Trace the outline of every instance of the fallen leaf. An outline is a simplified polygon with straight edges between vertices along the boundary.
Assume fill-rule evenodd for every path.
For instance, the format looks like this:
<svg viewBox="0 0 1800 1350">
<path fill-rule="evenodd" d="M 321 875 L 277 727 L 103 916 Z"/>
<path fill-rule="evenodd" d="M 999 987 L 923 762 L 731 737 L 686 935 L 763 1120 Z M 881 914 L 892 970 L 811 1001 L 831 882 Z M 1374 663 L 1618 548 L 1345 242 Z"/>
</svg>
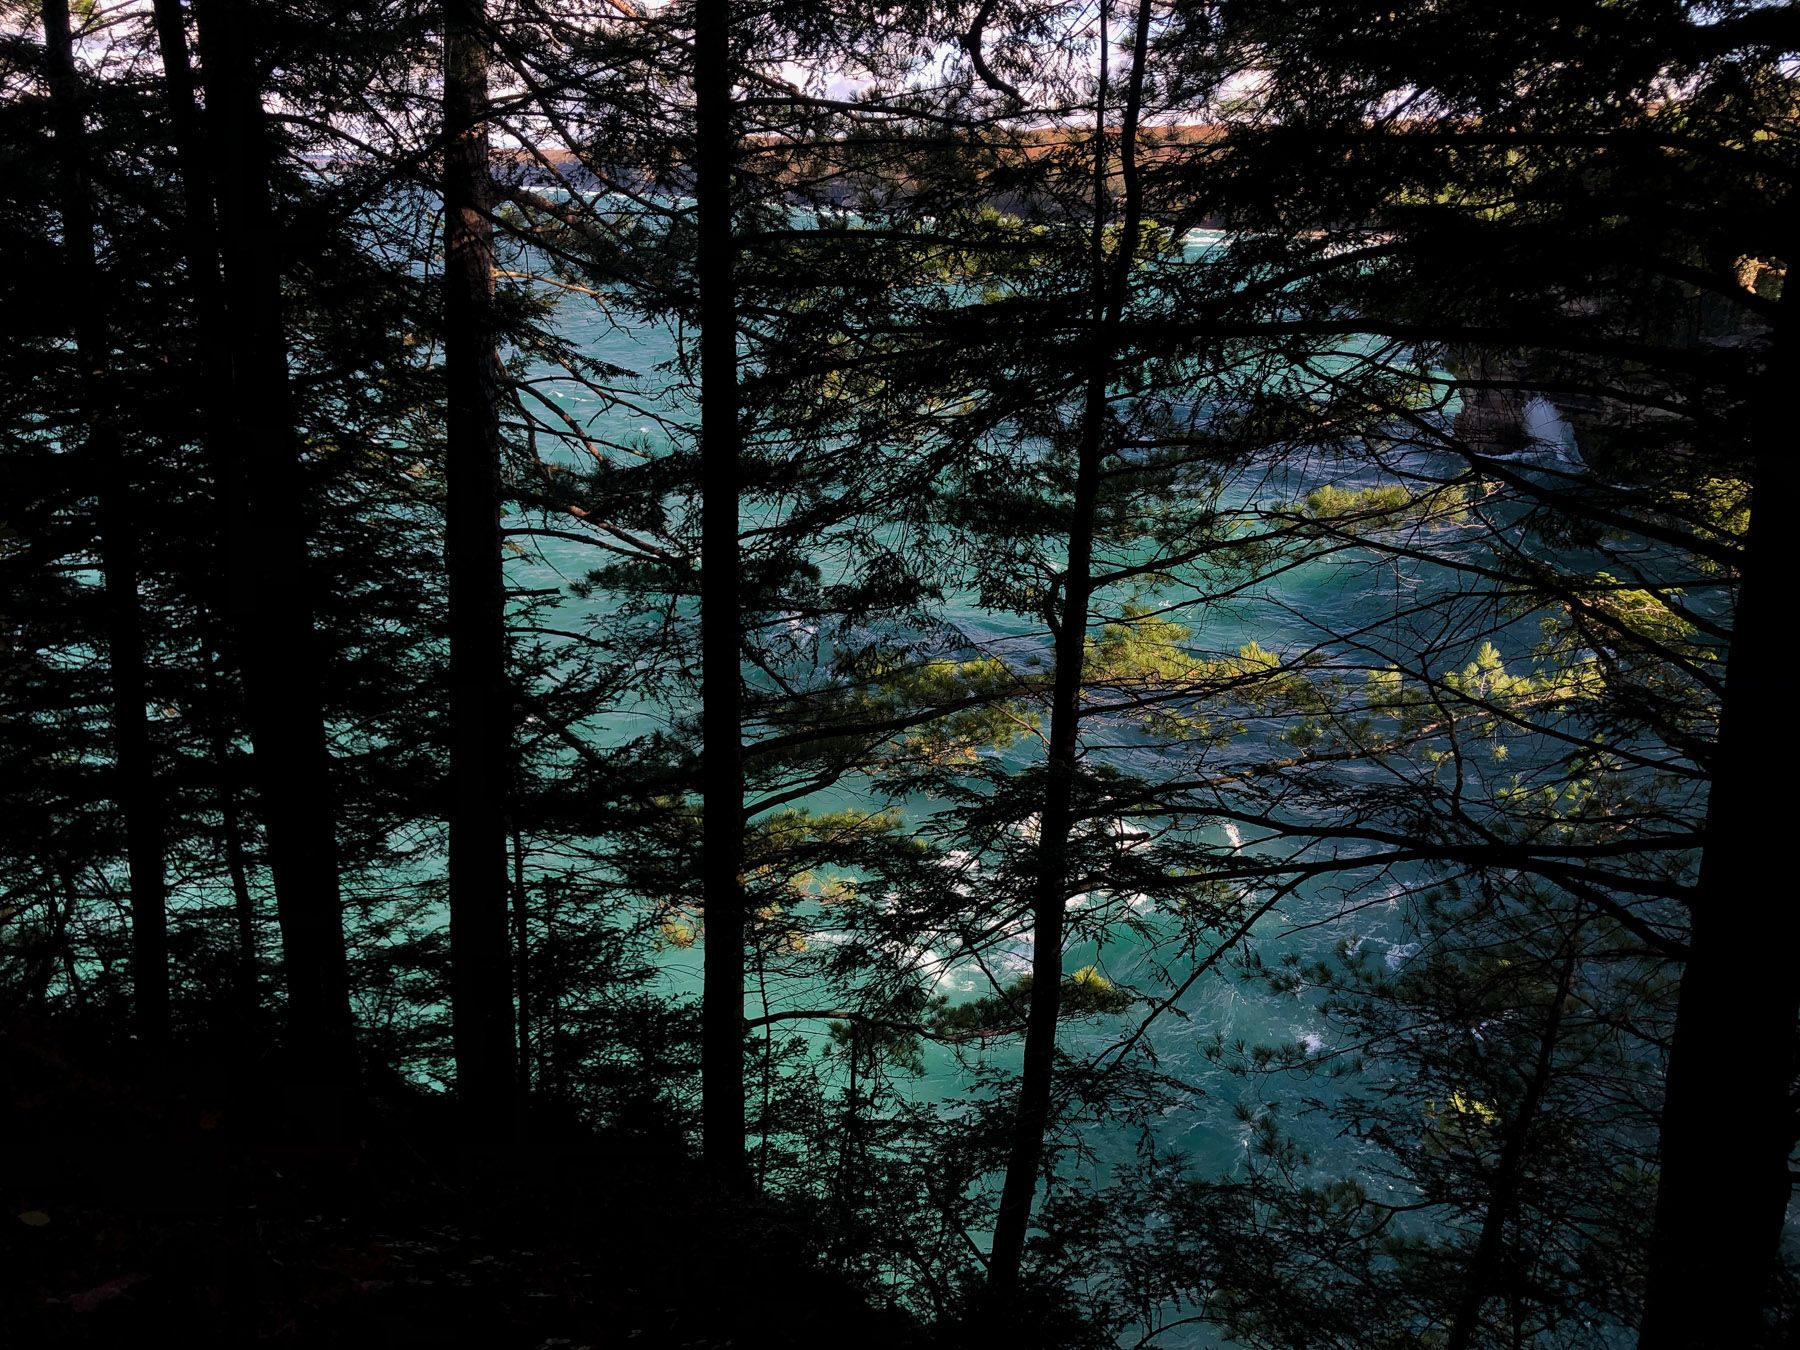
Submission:
<svg viewBox="0 0 1800 1350">
<path fill-rule="evenodd" d="M 91 1312 L 102 1303 L 124 1296 L 134 1286 L 145 1281 L 149 1277 L 140 1273 L 127 1273 L 92 1288 L 71 1298 L 70 1306 L 77 1313 Z"/>
</svg>

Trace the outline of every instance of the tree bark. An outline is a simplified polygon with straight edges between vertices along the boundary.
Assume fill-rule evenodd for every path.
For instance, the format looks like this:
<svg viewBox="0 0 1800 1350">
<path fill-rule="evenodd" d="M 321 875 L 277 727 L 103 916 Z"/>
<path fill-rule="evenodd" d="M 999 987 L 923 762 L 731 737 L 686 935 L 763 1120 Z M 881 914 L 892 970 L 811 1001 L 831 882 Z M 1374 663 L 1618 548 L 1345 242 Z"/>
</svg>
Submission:
<svg viewBox="0 0 1800 1350">
<path fill-rule="evenodd" d="M 1002 1308 L 1017 1288 L 1051 1112 L 1054 1062 L 1062 997 L 1063 938 L 1069 883 L 1068 851 L 1074 820 L 1074 788 L 1080 772 L 1078 735 L 1085 666 L 1088 611 L 1093 589 L 1093 545 L 1102 463 L 1108 451 L 1108 371 L 1123 310 L 1142 212 L 1142 191 L 1136 163 L 1136 145 L 1150 26 L 1150 0 L 1140 0 L 1135 19 L 1130 72 L 1121 113 L 1119 155 L 1123 193 L 1120 237 L 1109 260 L 1104 250 L 1109 160 L 1107 135 L 1105 9 L 1102 13 L 1101 78 L 1096 114 L 1095 215 L 1092 248 L 1094 331 L 1090 349 L 1092 364 L 1085 386 L 1060 614 L 1053 636 L 1055 660 L 1045 794 L 1040 813 L 1038 868 L 1033 897 L 1033 979 L 1025 1036 L 1020 1087 L 988 1270 L 988 1284 Z"/>
<path fill-rule="evenodd" d="M 744 780 L 741 736 L 739 572 L 740 448 L 736 295 L 732 195 L 736 141 L 733 125 L 730 0 L 697 0 L 694 31 L 695 193 L 698 214 L 702 521 L 700 604 L 702 631 L 702 894 L 705 919 L 702 1024 L 702 1122 L 706 1168 L 716 1183 L 729 1190 L 748 1189 L 744 1090 L 745 906 L 743 875 Z"/>
<path fill-rule="evenodd" d="M 269 183 L 270 151 L 252 26 L 255 10 L 241 0 L 204 0 L 194 8 L 207 97 L 203 135 L 182 168 L 190 187 L 209 183 L 216 193 L 216 261 L 197 254 L 207 222 L 204 214 L 188 221 L 203 325 L 216 321 L 221 332 L 203 338 L 206 359 L 224 364 L 230 379 L 214 392 L 211 429 L 221 442 L 216 453 L 224 481 L 231 614 L 240 644 L 255 780 L 265 827 L 267 858 L 275 892 L 288 994 L 287 1025 L 294 1087 L 308 1105 L 299 1125 L 320 1136 L 339 1136 L 356 1074 L 353 1023 L 349 1002 L 336 833 L 336 804 L 324 710 L 322 645 L 315 627 L 315 592 L 308 552 L 304 485 L 290 383 Z M 165 69 L 185 70 L 184 41 L 177 61 L 165 37 Z M 220 304 L 211 308 L 206 295 L 209 272 L 218 277 Z M 159 21 L 169 9 L 179 36 L 179 9 L 158 1 Z"/>
<path fill-rule="evenodd" d="M 168 1040 L 170 1012 L 165 861 L 165 822 L 148 721 L 146 651 L 139 580 L 140 550 L 133 516 L 130 465 L 110 404 L 110 344 L 95 249 L 96 217 L 84 120 L 84 100 L 75 62 L 68 0 L 43 0 L 41 11 L 58 160 L 60 204 L 67 271 L 66 297 L 71 312 L 82 385 L 77 395 L 87 404 L 85 454 L 98 499 L 99 541 L 115 755 L 115 797 L 124 825 L 131 903 L 132 975 L 137 1033 L 143 1045 L 160 1048 Z"/>
<path fill-rule="evenodd" d="M 446 556 L 449 604 L 449 889 L 454 1049 L 466 1144 L 474 1156 L 498 1159 L 513 1124 L 515 1076 L 507 860 L 506 785 L 510 776 L 511 704 L 506 681 L 505 601 L 500 523 L 500 430 L 501 372 L 496 350 L 494 235 L 489 213 L 488 62 L 485 0 L 449 0 L 445 7 L 444 90 L 444 372 L 448 387 Z"/>
<path fill-rule="evenodd" d="M 1793 661 L 1784 653 L 1788 605 L 1795 589 L 1793 549 L 1779 534 L 1797 486 L 1791 424 L 1791 392 L 1800 378 L 1800 300 L 1790 288 L 1783 296 L 1760 408 L 1752 510 L 1744 551 L 1713 765 L 1704 854 L 1693 900 L 1690 953 L 1681 982 L 1666 1082 L 1660 1146 L 1661 1164 L 1639 1350 L 1724 1350 L 1757 1345 L 1792 1187 L 1788 1165 L 1795 1138 L 1794 1082 L 1796 1021 L 1800 1019 L 1800 975 L 1792 959 L 1800 933 L 1800 907 L 1781 897 L 1782 842 L 1791 824 L 1787 795 L 1769 787 L 1768 738 L 1791 717 L 1796 694 Z"/>
</svg>

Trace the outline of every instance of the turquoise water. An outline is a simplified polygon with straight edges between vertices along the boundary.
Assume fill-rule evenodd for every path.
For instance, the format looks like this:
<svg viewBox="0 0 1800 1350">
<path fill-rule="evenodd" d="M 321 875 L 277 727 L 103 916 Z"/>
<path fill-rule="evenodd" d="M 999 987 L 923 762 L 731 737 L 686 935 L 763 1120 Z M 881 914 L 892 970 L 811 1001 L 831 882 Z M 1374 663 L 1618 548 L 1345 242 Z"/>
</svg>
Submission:
<svg viewBox="0 0 1800 1350">
<path fill-rule="evenodd" d="M 1149 1126 L 1157 1147 L 1178 1153 L 1196 1176 L 1227 1177 L 1243 1172 L 1256 1138 L 1255 1124 L 1281 1086 L 1221 1071 L 1205 1052 L 1214 1040 L 1292 1048 L 1324 1061 L 1338 1049 L 1309 989 L 1276 994 L 1223 959 L 1156 1021 L 1144 1039 L 1164 1074 L 1181 1084 Z M 1190 646 L 1207 655 L 1228 656 L 1250 641 L 1278 655 L 1296 654 L 1381 622 L 1393 613 L 1404 579 L 1391 567 L 1371 567 L 1366 556 L 1350 553 L 1283 573 L 1266 584 L 1174 616 L 1192 629 Z M 1420 954 L 1420 937 L 1407 929 L 1403 896 L 1411 876 L 1352 874 L 1298 890 L 1252 924 L 1240 949 L 1254 950 L 1271 966 L 1285 953 L 1320 960 L 1344 946 L 1377 954 L 1393 970 Z M 1111 981 L 1159 1002 L 1186 971 L 1167 951 L 1115 924 L 1068 947 L 1065 971 L 1095 965 Z M 653 327 L 622 326 L 589 301 L 563 307 L 563 333 L 587 355 L 641 375 L 653 387 L 675 350 L 670 333 Z M 652 455 L 670 448 L 669 436 L 654 418 L 574 387 L 547 385 L 545 396 L 599 441 L 635 444 Z M 1009 655 L 1048 650 L 1047 636 L 1024 619 L 981 609 L 967 596 L 949 599 L 942 616 L 961 630 L 971 647 Z M 573 581 L 604 561 L 602 554 L 567 540 L 530 538 L 511 565 L 515 584 L 539 588 Z M 928 1046 L 921 1075 L 899 1081 L 899 1090 L 920 1101 L 950 1101 L 970 1089 L 971 1067 L 956 1051 Z M 957 954 L 920 948 L 911 955 L 939 991 L 955 1000 L 986 992 L 989 980 L 975 962 Z M 1144 1017 L 1142 1004 L 1121 1015 L 1070 1022 L 1063 1031 L 1063 1047 L 1076 1058 L 1104 1053 Z M 1360 1144 L 1328 1123 L 1285 1118 L 1308 1144 L 1319 1148 L 1322 1175 L 1357 1171 Z M 1136 1157 L 1140 1138 L 1109 1122 L 1076 1122 L 1098 1172 Z M 670 993 L 693 998 L 699 990 L 699 950 L 666 946 L 655 955 Z M 622 741 L 664 725 L 660 712 L 646 706 L 621 708 L 586 734 Z M 771 980 L 762 1006 L 753 976 L 751 1013 L 818 1004 L 805 978 Z M 805 801 L 814 810 L 879 809 L 888 804 L 850 782 Z M 988 970 L 1005 978 L 1029 968 L 1030 936 L 1019 932 L 995 949 Z M 1125 738 L 1094 754 L 1152 769 L 1160 749 Z M 609 601 L 565 599 L 556 623 L 569 627 L 605 617 Z M 1321 461 L 1284 486 L 1289 493 L 1323 481 L 1355 486 L 1373 479 L 1344 478 Z M 1018 1044 L 998 1041 L 968 1053 L 1004 1069 L 1017 1066 Z M 1557 455 L 1570 450 L 1566 429 L 1540 409 L 1537 429 Z M 1247 831 L 1218 822 L 1198 826 L 1213 843 L 1239 845 Z M 830 1026 L 787 1022 L 781 1031 L 825 1046 Z M 1022 768 L 1033 759 L 1033 743 L 1025 739 L 999 753 L 1008 768 Z M 1110 903 L 1134 910 L 1156 930 L 1170 931 L 1137 897 L 1110 898 Z M 963 856 L 963 886 L 980 888 L 981 861 Z M 909 800 L 907 819 L 923 827 L 934 805 Z M 1158 1344 L 1207 1345 L 1199 1331 Z M 815 947 L 836 939 L 825 927 L 808 934 Z M 650 405 L 679 414 L 679 400 L 653 398 Z M 1232 756 L 1256 755 L 1254 733 Z M 1394 1183 L 1370 1173 L 1371 1185 L 1391 1189 Z"/>
</svg>

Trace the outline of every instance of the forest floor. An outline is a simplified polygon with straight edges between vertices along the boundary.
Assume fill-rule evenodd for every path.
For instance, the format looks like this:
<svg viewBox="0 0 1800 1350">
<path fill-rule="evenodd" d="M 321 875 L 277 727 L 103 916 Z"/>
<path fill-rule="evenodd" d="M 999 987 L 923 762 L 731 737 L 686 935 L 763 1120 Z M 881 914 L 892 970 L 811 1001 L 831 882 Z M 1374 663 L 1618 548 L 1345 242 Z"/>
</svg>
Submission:
<svg viewBox="0 0 1800 1350">
<path fill-rule="evenodd" d="M 772 1215 L 721 1218 L 678 1145 L 570 1133 L 522 1151 L 506 1182 L 475 1189 L 457 1182 L 450 1103 L 439 1096 L 401 1089 L 369 1109 L 355 1143 L 325 1146 L 295 1141 L 290 1106 L 251 1076 L 193 1062 L 151 1070 L 119 1050 L 82 1046 L 54 1025 L 0 1027 L 0 1196 L 1 1338 L 11 1345 L 450 1346 L 557 1348 L 631 1346 L 855 1346 L 869 1350 L 923 1343 L 909 1320 L 870 1308 L 846 1282 L 807 1264 L 800 1233 L 787 1242 Z"/>
</svg>

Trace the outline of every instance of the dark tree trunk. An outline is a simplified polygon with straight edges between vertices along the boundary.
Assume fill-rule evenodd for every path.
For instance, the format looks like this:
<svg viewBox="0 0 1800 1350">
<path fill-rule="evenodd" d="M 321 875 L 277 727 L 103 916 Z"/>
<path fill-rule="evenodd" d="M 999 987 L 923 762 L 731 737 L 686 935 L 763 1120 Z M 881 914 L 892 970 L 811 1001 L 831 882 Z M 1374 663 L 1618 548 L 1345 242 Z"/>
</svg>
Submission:
<svg viewBox="0 0 1800 1350">
<path fill-rule="evenodd" d="M 1768 738 L 1790 718 L 1796 697 L 1793 659 L 1785 653 L 1786 608 L 1794 594 L 1792 546 L 1780 535 L 1797 487 L 1791 425 L 1791 392 L 1800 378 L 1800 297 L 1790 291 L 1783 297 L 1762 405 L 1752 513 L 1744 553 L 1712 774 L 1704 854 L 1692 907 L 1690 954 L 1682 977 L 1667 1076 L 1661 1135 L 1661 1166 L 1639 1350 L 1735 1349 L 1758 1345 L 1762 1311 L 1770 1293 L 1791 1186 L 1788 1163 L 1794 1140 L 1795 1030 L 1800 1014 L 1800 972 L 1794 964 L 1800 914 L 1782 884 L 1781 842 L 1791 825 L 1788 795 L 1770 788 Z"/>
<path fill-rule="evenodd" d="M 529 895 L 525 878 L 525 853 L 522 834 L 515 823 L 511 828 L 512 862 L 513 939 L 516 971 L 518 1093 L 522 1104 L 528 1096 L 533 1082 L 531 976 L 529 934 Z"/>
<path fill-rule="evenodd" d="M 163 811 L 146 708 L 148 696 L 144 628 L 139 589 L 139 544 L 134 523 L 130 467 L 109 400 L 110 345 L 95 252 L 96 219 L 84 122 L 84 99 L 75 65 L 68 0 L 44 0 L 41 8 L 59 168 L 60 210 L 67 270 L 65 296 L 73 316 L 87 426 L 85 452 L 98 500 L 99 541 L 115 755 L 114 792 L 124 825 L 131 903 L 132 972 L 137 1032 L 146 1046 L 162 1046 L 169 1036 L 169 989 Z"/>
<path fill-rule="evenodd" d="M 212 730 L 210 746 L 216 772 L 222 846 L 232 897 L 237 946 L 239 1016 L 242 1020 L 241 1032 L 253 1038 L 260 1008 L 255 898 L 251 890 L 237 780 L 227 730 L 229 716 L 225 674 L 218 654 L 209 653 L 206 680 L 211 702 Z"/>
<path fill-rule="evenodd" d="M 203 327 L 220 324 L 220 333 L 203 336 L 203 359 L 223 366 L 230 376 L 222 388 L 209 379 L 214 402 L 208 421 L 224 487 L 231 615 L 240 646 L 255 780 L 266 832 L 266 852 L 275 892 L 288 994 L 288 1039 L 296 1091 L 307 1101 L 307 1116 L 296 1123 L 318 1135 L 338 1135 L 356 1071 L 338 868 L 335 795 L 324 716 L 322 644 L 317 634 L 301 470 L 289 376 L 269 183 L 270 151 L 252 24 L 255 10 L 239 0 L 205 0 L 194 8 L 207 94 L 204 136 L 195 125 L 182 164 L 191 203 L 198 185 L 210 184 L 217 194 L 214 239 L 208 242 L 206 214 L 188 220 Z M 159 27 L 173 104 L 188 76 L 178 8 L 158 3 Z M 206 295 L 212 275 L 219 281 L 218 304 Z M 217 265 L 201 249 L 215 242 Z"/>
<path fill-rule="evenodd" d="M 223 525 L 225 557 L 239 557 L 256 545 L 243 520 L 243 471 L 229 444 L 230 391 L 234 377 L 219 266 L 217 217 L 180 0 L 154 0 L 154 14 L 171 122 L 174 129 L 183 200 L 183 248 L 196 308 L 199 377 L 191 382 L 201 393 L 203 446 L 213 474 Z M 238 943 L 238 977 L 242 1035 L 253 1038 L 259 1005 L 254 899 L 250 889 L 241 806 L 241 786 L 232 770 L 228 732 L 227 664 L 223 650 L 210 654 L 207 680 L 214 722 L 211 748 L 226 865 L 233 894 Z M 248 625 L 241 606 L 250 603 L 248 585 L 227 581 L 221 594 L 208 597 L 208 603 L 240 633 Z M 229 564 L 220 567 L 221 576 L 235 575 Z"/>
<path fill-rule="evenodd" d="M 224 622 L 226 640 L 219 641 L 212 682 L 221 724 L 218 744 L 225 743 L 225 669 L 236 659 L 254 600 L 253 579 L 230 564 L 255 546 L 256 540 L 247 518 L 244 456 L 234 440 L 234 386 L 239 377 L 223 286 L 217 206 L 212 192 L 214 171 L 198 102 L 181 0 L 154 0 L 153 8 L 182 195 L 181 245 L 195 307 L 196 368 L 185 373 L 201 413 L 203 450 L 213 476 L 223 556 L 217 568 L 217 591 L 204 597 L 214 614 Z M 214 764 L 221 803 L 235 789 L 222 756 Z"/>
<path fill-rule="evenodd" d="M 446 552 L 450 641 L 449 890 L 454 1041 L 458 1091 L 470 1155 L 498 1159 L 513 1120 L 515 1075 L 507 862 L 506 787 L 510 774 L 510 704 L 505 675 L 505 607 L 500 520 L 500 429 L 501 371 L 496 354 L 494 256 L 487 118 L 488 60 L 484 0 L 450 0 L 445 9 L 444 88 L 445 165 L 444 372 L 448 387 Z"/>
<path fill-rule="evenodd" d="M 1134 26 L 1131 68 L 1121 116 L 1119 154 L 1123 191 L 1120 240 L 1109 261 L 1104 252 L 1107 172 L 1105 10 L 1102 15 L 1101 85 L 1097 102 L 1094 222 L 1092 256 L 1094 329 L 1077 450 L 1077 472 L 1068 537 L 1068 557 L 1054 642 L 1055 663 L 1045 793 L 1040 814 L 1038 871 L 1033 896 L 1033 978 L 1024 1045 L 1021 1080 L 988 1272 L 989 1287 L 1005 1301 L 1016 1288 L 1051 1115 L 1053 1072 L 1062 995 L 1063 933 L 1069 882 L 1068 850 L 1074 821 L 1074 789 L 1080 772 L 1078 738 L 1092 578 L 1092 556 L 1102 461 L 1108 452 L 1108 368 L 1121 315 L 1143 207 L 1135 155 L 1150 25 L 1150 0 L 1140 0 Z"/>
<path fill-rule="evenodd" d="M 248 865 L 243 845 L 242 828 L 235 785 L 225 782 L 221 794 L 221 823 L 227 871 L 233 897 L 234 924 L 236 933 L 240 1011 L 248 1023 L 253 1023 L 260 1008 L 255 900 L 250 888 Z"/>
<path fill-rule="evenodd" d="M 59 961 L 68 969 L 68 964 L 62 954 L 67 948 L 68 907 L 60 903 L 54 877 L 47 876 L 44 897 L 43 946 L 25 984 L 28 991 L 27 1005 L 42 1011 L 48 1004 L 51 987 Z"/>
<path fill-rule="evenodd" d="M 694 72 L 696 107 L 695 192 L 698 210 L 702 515 L 700 603 L 702 630 L 702 892 L 705 915 L 702 1028 L 702 1118 L 706 1167 L 716 1182 L 730 1189 L 747 1189 L 744 1083 L 745 907 L 742 871 L 745 792 L 741 749 L 739 569 L 739 451 L 737 347 L 732 197 L 735 144 L 730 46 L 730 0 L 698 0 L 695 13 Z"/>
<path fill-rule="evenodd" d="M 1484 1303 L 1500 1287 L 1505 1232 L 1517 1209 L 1532 1130 L 1553 1073 L 1555 1051 L 1575 968 L 1573 946 L 1559 972 L 1557 988 L 1539 1039 L 1538 1051 L 1523 1095 L 1508 1129 L 1490 1186 L 1489 1199 L 1464 1290 L 1444 1350 L 1467 1350 L 1473 1339 Z"/>
<path fill-rule="evenodd" d="M 79 967 L 69 935 L 69 925 L 78 901 L 73 877 L 66 863 L 59 861 L 52 867 L 53 875 L 49 893 L 54 898 L 57 887 L 61 888 L 61 904 L 56 914 L 51 940 L 59 950 L 71 1002 L 78 1008 L 82 1005 L 83 995 L 79 975 Z"/>
</svg>

